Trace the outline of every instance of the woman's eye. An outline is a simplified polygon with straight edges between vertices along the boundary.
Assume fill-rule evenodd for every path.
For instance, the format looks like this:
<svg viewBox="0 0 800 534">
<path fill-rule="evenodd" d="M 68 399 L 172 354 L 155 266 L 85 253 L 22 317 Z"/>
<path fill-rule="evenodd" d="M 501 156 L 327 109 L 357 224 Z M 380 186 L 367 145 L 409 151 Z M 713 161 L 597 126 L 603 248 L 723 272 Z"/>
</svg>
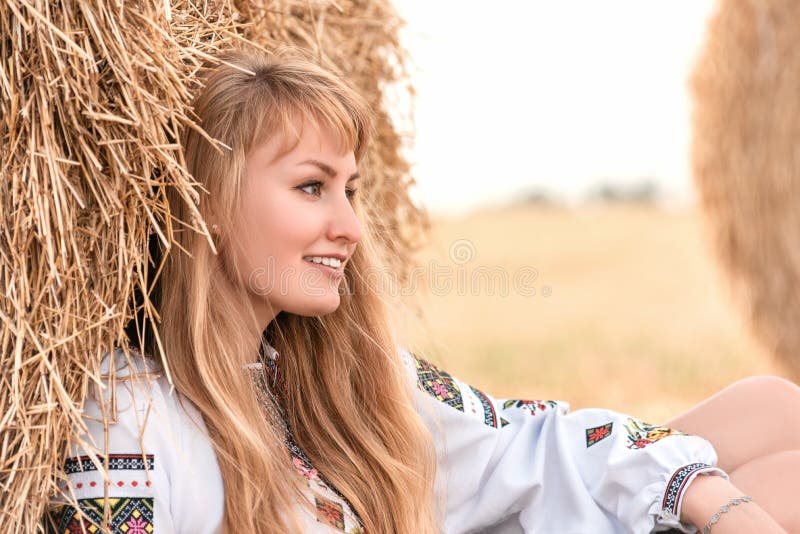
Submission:
<svg viewBox="0 0 800 534">
<path fill-rule="evenodd" d="M 306 183 L 297 187 L 297 189 L 301 190 L 310 195 L 316 196 L 320 196 L 323 182 L 319 181 L 315 181 Z M 348 199 L 352 200 L 356 197 L 356 193 L 359 189 L 349 188 L 345 188 L 345 194 Z"/>
<path fill-rule="evenodd" d="M 321 182 L 309 182 L 309 183 L 299 186 L 299 189 L 304 191 L 309 194 L 317 196 L 319 193 L 319 188 L 321 188 L 322 184 Z M 312 188 L 313 192 L 306 190 Z"/>
</svg>

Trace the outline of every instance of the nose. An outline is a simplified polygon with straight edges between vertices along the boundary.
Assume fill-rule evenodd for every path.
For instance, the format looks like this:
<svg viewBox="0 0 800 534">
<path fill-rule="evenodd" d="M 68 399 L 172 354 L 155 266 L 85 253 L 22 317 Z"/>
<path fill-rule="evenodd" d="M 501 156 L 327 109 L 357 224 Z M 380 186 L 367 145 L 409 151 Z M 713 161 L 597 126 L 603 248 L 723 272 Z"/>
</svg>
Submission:
<svg viewBox="0 0 800 534">
<path fill-rule="evenodd" d="M 328 239 L 332 241 L 346 240 L 350 244 L 355 244 L 361 239 L 362 233 L 360 223 L 351 203 L 343 194 L 340 199 L 338 197 L 334 203 L 328 227 Z"/>
</svg>

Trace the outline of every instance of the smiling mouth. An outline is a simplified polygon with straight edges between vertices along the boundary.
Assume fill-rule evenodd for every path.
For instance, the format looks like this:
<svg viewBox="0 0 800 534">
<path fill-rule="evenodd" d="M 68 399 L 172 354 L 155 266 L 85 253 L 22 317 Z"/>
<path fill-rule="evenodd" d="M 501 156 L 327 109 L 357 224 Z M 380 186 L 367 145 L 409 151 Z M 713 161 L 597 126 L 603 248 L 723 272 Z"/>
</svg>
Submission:
<svg viewBox="0 0 800 534">
<path fill-rule="evenodd" d="M 344 277 L 344 262 L 339 262 L 339 267 L 336 267 L 313 261 L 307 258 L 304 258 L 304 262 L 305 261 L 321 271 L 332 279 L 338 282 Z"/>
<path fill-rule="evenodd" d="M 337 258 L 323 257 L 307 257 L 302 258 L 307 262 L 311 263 L 315 265 L 324 266 L 333 269 L 339 270 L 343 269 L 345 262 Z"/>
</svg>

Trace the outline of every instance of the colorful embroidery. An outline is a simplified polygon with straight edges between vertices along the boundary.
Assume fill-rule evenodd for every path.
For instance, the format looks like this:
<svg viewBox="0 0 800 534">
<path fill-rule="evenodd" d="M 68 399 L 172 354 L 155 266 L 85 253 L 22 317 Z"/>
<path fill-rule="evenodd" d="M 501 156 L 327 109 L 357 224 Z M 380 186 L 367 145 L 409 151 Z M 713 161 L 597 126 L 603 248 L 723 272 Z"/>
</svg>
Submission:
<svg viewBox="0 0 800 534">
<path fill-rule="evenodd" d="M 152 470 L 154 467 L 154 455 L 128 454 L 113 454 L 108 456 L 108 470 Z M 69 458 L 65 461 L 64 470 L 66 474 L 70 474 L 89 471 L 97 471 L 98 467 L 89 456 L 82 456 Z M 101 466 L 105 467 L 105 457 L 99 455 L 97 458 Z"/>
<path fill-rule="evenodd" d="M 665 427 L 651 424 L 629 418 L 625 427 L 628 433 L 628 442 L 627 447 L 630 449 L 640 449 L 645 447 L 670 435 L 686 435 L 685 433 Z"/>
<path fill-rule="evenodd" d="M 341 499 L 344 504 L 340 504 L 322 497 L 315 497 L 318 519 L 322 513 L 326 518 L 332 517 L 331 521 L 325 518 L 324 522 L 345 531 L 345 505 L 350 522 L 356 524 L 351 530 L 354 534 L 363 533 L 360 529 L 360 518 L 346 497 L 315 468 L 307 456 L 297 443 L 291 430 L 286 421 L 286 417 L 278 397 L 271 390 L 270 384 L 275 384 L 279 382 L 280 376 L 277 359 L 266 359 L 267 365 L 253 369 L 252 377 L 259 388 L 259 395 L 266 409 L 271 412 L 277 408 L 276 419 L 283 425 L 284 433 L 284 442 L 290 454 L 292 464 L 296 471 L 310 482 L 315 481 L 320 491 L 331 493 Z"/>
<path fill-rule="evenodd" d="M 484 423 L 491 427 L 498 428 L 498 422 L 494 406 L 489 397 L 476 388 L 470 386 L 470 389 L 480 402 L 484 411 Z"/>
<path fill-rule="evenodd" d="M 154 511 L 152 498 L 109 498 L 107 502 L 110 510 L 109 520 L 105 525 L 115 534 L 119 533 L 130 534 L 152 534 L 154 530 Z M 57 513 L 58 518 L 56 520 L 59 534 L 79 534 L 100 532 L 99 525 L 104 523 L 104 508 L 106 500 L 102 498 L 94 499 L 79 499 L 78 503 L 85 516 L 83 520 L 84 530 L 81 525 L 81 517 L 79 512 L 71 506 L 64 506 Z"/>
<path fill-rule="evenodd" d="M 341 505 L 333 501 L 316 496 L 315 499 L 317 514 L 317 520 L 323 523 L 325 523 L 338 529 L 344 531 L 345 527 L 344 518 L 344 511 Z"/>
<path fill-rule="evenodd" d="M 673 475 L 667 487 L 662 504 L 662 508 L 666 511 L 668 511 L 677 516 L 680 499 L 690 475 L 698 470 L 710 468 L 710 465 L 703 463 L 694 463 L 685 466 L 676 471 Z"/>
<path fill-rule="evenodd" d="M 419 386 L 438 400 L 445 403 L 454 408 L 464 412 L 464 407 L 460 389 L 451 375 L 446 372 L 439 369 L 432 364 L 415 356 L 417 372 Z"/>
<path fill-rule="evenodd" d="M 292 456 L 292 462 L 296 469 L 299 474 L 303 476 L 309 480 L 317 480 L 318 476 L 318 471 L 309 463 L 305 460 L 297 456 Z"/>
<path fill-rule="evenodd" d="M 554 408 L 557 406 L 557 402 L 552 400 L 527 400 L 512 399 L 504 401 L 503 409 L 513 408 L 517 408 L 531 411 L 532 416 L 542 412 L 548 408 Z"/>
<path fill-rule="evenodd" d="M 611 435 L 613 426 L 613 422 L 609 422 L 609 423 L 593 428 L 586 429 L 586 444 L 587 448 L 605 439 Z"/>
<path fill-rule="evenodd" d="M 337 496 L 345 502 L 351 511 L 356 515 L 353 507 L 345 496 L 315 468 L 308 457 L 295 441 L 293 435 L 286 424 L 285 444 L 289 451 L 293 464 L 300 474 L 309 480 L 315 480 L 319 486 L 328 490 Z"/>
</svg>

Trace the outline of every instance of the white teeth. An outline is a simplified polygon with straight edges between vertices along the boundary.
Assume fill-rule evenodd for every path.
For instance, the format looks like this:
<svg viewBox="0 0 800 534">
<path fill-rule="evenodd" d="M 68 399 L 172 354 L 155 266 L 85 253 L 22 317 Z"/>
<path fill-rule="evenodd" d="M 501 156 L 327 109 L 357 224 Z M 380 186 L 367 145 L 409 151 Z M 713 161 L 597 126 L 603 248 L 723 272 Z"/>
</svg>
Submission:
<svg viewBox="0 0 800 534">
<path fill-rule="evenodd" d="M 316 263 L 320 263 L 334 268 L 341 268 L 341 260 L 336 258 L 320 257 L 306 257 L 305 259 L 312 262 Z"/>
</svg>

